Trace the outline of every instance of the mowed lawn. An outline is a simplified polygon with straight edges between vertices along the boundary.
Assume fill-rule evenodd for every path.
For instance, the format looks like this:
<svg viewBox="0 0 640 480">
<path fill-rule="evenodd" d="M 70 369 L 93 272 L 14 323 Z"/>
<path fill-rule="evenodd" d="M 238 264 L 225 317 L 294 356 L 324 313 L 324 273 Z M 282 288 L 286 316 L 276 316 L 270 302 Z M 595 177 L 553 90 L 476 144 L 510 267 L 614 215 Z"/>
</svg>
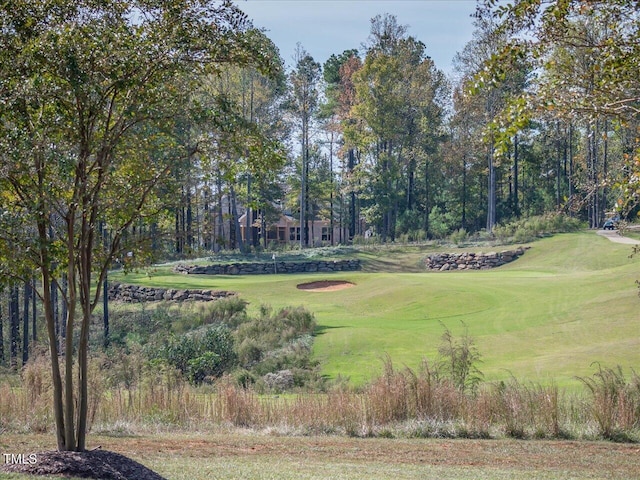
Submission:
<svg viewBox="0 0 640 480">
<path fill-rule="evenodd" d="M 434 360 L 445 326 L 458 336 L 467 328 L 482 356 L 481 370 L 489 381 L 507 379 L 513 376 L 520 380 L 569 386 L 578 384 L 578 377 L 594 373 L 597 363 L 612 367 L 619 365 L 627 371 L 640 365 L 640 300 L 635 280 L 640 278 L 640 258 L 629 258 L 631 246 L 613 243 L 590 231 L 558 235 L 533 242 L 525 255 L 513 263 L 494 270 L 434 273 L 430 272 L 416 273 L 415 260 L 423 254 L 410 248 L 404 253 L 395 248 L 387 256 L 383 249 L 362 254 L 365 264 L 363 271 L 353 273 L 247 276 L 187 276 L 172 273 L 169 268 L 159 268 L 149 275 L 144 273 L 114 277 L 122 282 L 174 288 L 211 288 L 237 291 L 256 310 L 262 303 L 277 308 L 302 305 L 314 312 L 319 326 L 313 354 L 321 362 L 322 372 L 332 378 L 347 377 L 355 385 L 365 383 L 381 371 L 383 356 L 389 355 L 395 365 L 417 368 L 423 358 Z M 324 279 L 347 280 L 356 284 L 348 289 L 329 292 L 310 292 L 297 289 L 297 284 Z M 507 247 L 495 247 L 496 252 Z"/>
<path fill-rule="evenodd" d="M 318 437 L 294 437 L 270 435 L 180 433 L 174 432 L 123 437 L 90 436 L 90 448 L 100 445 L 104 449 L 118 452 L 136 460 L 170 480 L 303 480 L 437 479 L 444 480 L 585 480 L 590 479 L 639 480 L 638 445 L 597 442 L 486 440 L 399 439 L 335 437 L 330 435 Z M 31 452 L 53 449 L 52 435 L 7 435 L 0 438 L 0 450 Z M 0 480 L 34 480 L 41 477 L 0 473 Z"/>
</svg>

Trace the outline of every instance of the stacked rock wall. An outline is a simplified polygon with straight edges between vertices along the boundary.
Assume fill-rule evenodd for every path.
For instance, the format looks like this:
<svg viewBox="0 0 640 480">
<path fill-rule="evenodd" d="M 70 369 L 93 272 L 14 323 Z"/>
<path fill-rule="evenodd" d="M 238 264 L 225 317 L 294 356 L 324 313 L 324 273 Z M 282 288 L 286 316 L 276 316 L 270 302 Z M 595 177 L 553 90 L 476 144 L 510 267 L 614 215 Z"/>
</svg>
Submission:
<svg viewBox="0 0 640 480">
<path fill-rule="evenodd" d="M 243 263 L 215 264 L 206 266 L 190 265 L 179 265 L 174 268 L 175 272 L 187 274 L 218 275 L 242 275 L 298 273 L 317 272 L 329 272 L 352 271 L 359 270 L 361 266 L 359 260 L 345 260 L 327 261 L 322 260 L 318 261 L 292 262 L 258 263 Z"/>
<path fill-rule="evenodd" d="M 110 286 L 108 290 L 108 297 L 110 301 L 120 301 L 130 303 L 136 303 L 154 301 L 174 301 L 178 302 L 187 301 L 211 301 L 236 295 L 234 292 L 224 291 L 206 290 L 190 289 L 186 290 L 172 289 L 167 289 L 120 284 L 117 283 Z"/>
<path fill-rule="evenodd" d="M 440 253 L 429 255 L 425 262 L 427 269 L 434 271 L 465 270 L 481 270 L 495 268 L 510 262 L 524 254 L 525 248 L 519 247 L 514 250 L 506 250 L 501 252 L 479 253 L 468 252 L 460 253 Z"/>
</svg>

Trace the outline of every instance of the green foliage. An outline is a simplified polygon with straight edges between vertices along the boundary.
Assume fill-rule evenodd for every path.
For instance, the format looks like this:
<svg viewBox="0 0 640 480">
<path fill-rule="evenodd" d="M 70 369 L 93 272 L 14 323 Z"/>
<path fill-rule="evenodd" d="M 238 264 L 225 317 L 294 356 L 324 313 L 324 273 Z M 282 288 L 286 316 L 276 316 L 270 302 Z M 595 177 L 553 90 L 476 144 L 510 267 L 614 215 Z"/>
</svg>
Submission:
<svg viewBox="0 0 640 480">
<path fill-rule="evenodd" d="M 257 317 L 249 320 L 239 326 L 235 332 L 239 362 L 243 367 L 260 375 L 271 373 L 290 368 L 294 369 L 313 370 L 316 364 L 310 360 L 310 353 L 312 341 L 312 335 L 316 327 L 313 314 L 300 307 L 295 308 L 287 307 L 274 313 L 270 307 L 262 306 Z M 302 382 L 298 381 L 297 386 Z"/>
<path fill-rule="evenodd" d="M 239 297 L 235 296 L 201 304 L 198 312 L 204 324 L 208 324 L 217 323 L 224 324 L 232 328 L 246 321 L 246 310 L 247 302 Z"/>
<path fill-rule="evenodd" d="M 449 235 L 449 241 L 454 244 L 459 246 L 463 244 L 469 239 L 469 235 L 467 231 L 463 228 L 459 228 L 461 229 L 456 230 Z"/>
<path fill-rule="evenodd" d="M 583 223 L 577 218 L 558 213 L 525 218 L 509 223 L 497 225 L 493 231 L 494 236 L 500 241 L 504 243 L 512 242 L 517 243 L 523 243 L 530 242 L 542 236 L 557 233 L 567 233 L 577 231 L 583 227 Z"/>
<path fill-rule="evenodd" d="M 217 325 L 215 326 L 208 326 L 180 336 L 170 338 L 161 350 L 157 353 L 157 357 L 163 360 L 181 372 L 194 384 L 199 384 L 209 377 L 218 377 L 235 365 L 237 360 L 234 345 L 233 337 L 230 330 L 226 326 Z"/>
<path fill-rule="evenodd" d="M 447 214 L 438 206 L 434 206 L 431 211 L 429 217 L 429 232 L 433 237 L 438 239 L 442 239 L 446 237 L 450 230 Z"/>
<path fill-rule="evenodd" d="M 482 372 L 478 369 L 477 364 L 481 362 L 481 355 L 478 350 L 474 339 L 469 335 L 467 326 L 463 324 L 465 330 L 463 334 L 457 339 L 446 326 L 441 338 L 441 344 L 438 349 L 440 358 L 437 364 L 439 371 L 452 381 L 453 384 L 462 392 L 476 392 L 479 385 L 483 378 Z"/>
<path fill-rule="evenodd" d="M 248 315 L 246 301 L 234 297 L 213 302 L 176 305 L 164 304 L 149 306 L 142 304 L 122 306 L 111 312 L 111 341 L 106 360 L 115 381 L 134 386 L 145 369 L 170 368 L 195 385 L 210 381 L 224 374 L 232 373 L 243 383 L 254 383 L 263 375 L 288 369 L 292 371 L 295 387 L 302 387 L 310 382 L 320 384 L 315 373 L 317 363 L 310 359 L 315 323 L 313 315 L 302 308 L 284 308 L 274 313 L 270 307 L 262 306 L 257 316 Z M 240 365 L 238 373 L 233 372 Z"/>
</svg>

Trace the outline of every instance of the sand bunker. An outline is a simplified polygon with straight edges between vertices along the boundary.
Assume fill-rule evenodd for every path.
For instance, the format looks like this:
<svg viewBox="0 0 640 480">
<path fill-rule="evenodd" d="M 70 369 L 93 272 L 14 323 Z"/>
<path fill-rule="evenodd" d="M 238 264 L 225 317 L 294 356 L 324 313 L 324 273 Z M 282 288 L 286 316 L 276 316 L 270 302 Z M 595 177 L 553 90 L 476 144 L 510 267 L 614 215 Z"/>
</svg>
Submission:
<svg viewBox="0 0 640 480">
<path fill-rule="evenodd" d="M 320 292 L 336 291 L 352 287 L 354 284 L 350 282 L 346 281 L 334 281 L 324 280 L 322 281 L 318 281 L 300 284 L 296 285 L 298 289 L 307 291 Z"/>
</svg>

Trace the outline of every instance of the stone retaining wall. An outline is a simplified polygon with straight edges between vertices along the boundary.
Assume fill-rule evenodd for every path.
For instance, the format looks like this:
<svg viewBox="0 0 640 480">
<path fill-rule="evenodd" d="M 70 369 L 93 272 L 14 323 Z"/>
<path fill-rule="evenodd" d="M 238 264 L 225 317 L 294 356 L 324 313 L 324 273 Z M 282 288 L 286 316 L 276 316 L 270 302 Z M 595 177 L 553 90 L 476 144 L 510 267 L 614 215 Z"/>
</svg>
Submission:
<svg viewBox="0 0 640 480">
<path fill-rule="evenodd" d="M 361 269 L 360 260 L 343 260 L 329 261 L 319 260 L 321 261 L 287 262 L 263 263 L 243 263 L 217 264 L 205 266 L 191 265 L 179 265 L 174 268 L 175 272 L 186 274 L 221 275 L 254 275 L 259 274 L 325 272 L 355 271 Z"/>
<path fill-rule="evenodd" d="M 429 255 L 425 262 L 427 269 L 434 271 L 465 270 L 481 270 L 495 268 L 515 260 L 525 253 L 527 248 L 519 247 L 514 250 L 506 250 L 501 252 L 479 253 L 468 252 L 464 253 L 440 253 Z"/>
<path fill-rule="evenodd" d="M 236 292 L 192 289 L 184 290 L 155 288 L 121 284 L 116 283 L 110 286 L 108 293 L 108 297 L 110 301 L 120 301 L 130 303 L 137 303 L 153 301 L 173 301 L 177 302 L 188 301 L 211 301 L 236 295 Z"/>
</svg>

